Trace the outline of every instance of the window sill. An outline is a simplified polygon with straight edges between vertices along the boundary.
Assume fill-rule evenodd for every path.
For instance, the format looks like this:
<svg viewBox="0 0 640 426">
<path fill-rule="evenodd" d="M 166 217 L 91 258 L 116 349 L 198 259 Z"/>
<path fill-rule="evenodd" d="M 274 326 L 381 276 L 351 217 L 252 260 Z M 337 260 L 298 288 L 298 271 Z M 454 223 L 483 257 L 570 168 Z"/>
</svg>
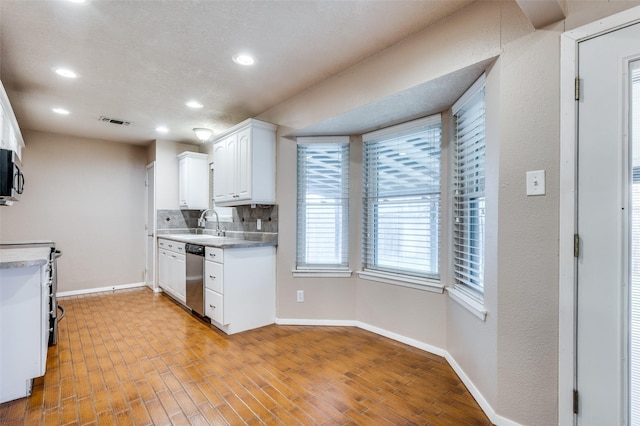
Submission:
<svg viewBox="0 0 640 426">
<path fill-rule="evenodd" d="M 455 301 L 482 321 L 486 321 L 487 312 L 483 304 L 469 295 L 464 291 L 454 287 L 446 287 L 448 293 L 451 299 Z"/>
<path fill-rule="evenodd" d="M 338 269 L 297 269 L 292 271 L 292 276 L 296 278 L 349 278 L 352 274 L 352 270 Z"/>
<path fill-rule="evenodd" d="M 368 271 L 358 271 L 357 274 L 361 279 L 380 282 L 395 285 L 412 288 L 420 290 L 438 293 L 444 293 L 444 287 L 439 280 L 422 278 L 411 277 L 398 274 L 392 274 L 373 271 Z"/>
</svg>

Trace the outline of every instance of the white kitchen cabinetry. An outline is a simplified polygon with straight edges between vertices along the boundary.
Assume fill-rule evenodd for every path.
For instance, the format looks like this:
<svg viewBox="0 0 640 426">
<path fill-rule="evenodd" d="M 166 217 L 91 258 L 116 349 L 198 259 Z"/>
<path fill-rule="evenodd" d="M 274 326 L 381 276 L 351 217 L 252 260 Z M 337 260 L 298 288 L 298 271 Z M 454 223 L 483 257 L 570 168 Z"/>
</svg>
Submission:
<svg viewBox="0 0 640 426">
<path fill-rule="evenodd" d="M 184 304 L 186 303 L 186 265 L 185 244 L 166 239 L 158 238 L 158 283 L 160 287 L 178 301 Z"/>
<path fill-rule="evenodd" d="M 275 247 L 270 246 L 244 248 L 223 248 L 205 247 L 205 315 L 211 319 L 212 324 L 226 333 L 231 334 L 275 323 Z"/>
<path fill-rule="evenodd" d="M 178 155 L 179 165 L 179 206 L 181 209 L 202 210 L 209 208 L 209 202 L 208 197 L 209 191 L 208 186 L 209 178 L 208 155 L 199 153 L 189 152 L 184 152 Z"/>
<path fill-rule="evenodd" d="M 248 119 L 216 137 L 214 141 L 214 203 L 219 206 L 230 206 L 252 204 L 276 204 L 275 190 L 275 133 L 277 126 L 272 124 L 253 119 Z"/>
<path fill-rule="evenodd" d="M 16 152 L 17 156 L 21 159 L 21 154 L 24 143 L 18 124 L 11 106 L 7 95 L 1 82 L 0 83 L 0 148 L 10 150 Z"/>
<path fill-rule="evenodd" d="M 8 268 L 0 267 L 0 322 L 2 331 L 0 335 L 0 403 L 31 395 L 33 378 L 45 375 L 49 332 L 49 284 L 46 260 L 42 260 L 42 265 Z"/>
</svg>

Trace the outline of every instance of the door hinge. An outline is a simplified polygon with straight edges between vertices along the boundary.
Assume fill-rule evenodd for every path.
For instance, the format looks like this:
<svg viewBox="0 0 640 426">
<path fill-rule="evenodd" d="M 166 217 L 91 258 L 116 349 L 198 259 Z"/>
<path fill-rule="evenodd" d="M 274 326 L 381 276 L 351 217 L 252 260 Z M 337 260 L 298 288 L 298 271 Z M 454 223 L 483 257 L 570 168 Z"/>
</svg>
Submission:
<svg viewBox="0 0 640 426">
<path fill-rule="evenodd" d="M 575 79 L 574 86 L 575 84 L 574 93 L 574 100 L 578 101 L 580 100 L 581 90 L 581 81 L 579 77 L 576 77 Z"/>
<path fill-rule="evenodd" d="M 574 257 L 579 257 L 580 251 L 580 239 L 579 234 L 574 234 Z"/>
<path fill-rule="evenodd" d="M 574 414 L 578 414 L 579 402 L 579 396 L 578 391 L 579 390 L 575 389 L 573 391 L 573 412 Z"/>
</svg>

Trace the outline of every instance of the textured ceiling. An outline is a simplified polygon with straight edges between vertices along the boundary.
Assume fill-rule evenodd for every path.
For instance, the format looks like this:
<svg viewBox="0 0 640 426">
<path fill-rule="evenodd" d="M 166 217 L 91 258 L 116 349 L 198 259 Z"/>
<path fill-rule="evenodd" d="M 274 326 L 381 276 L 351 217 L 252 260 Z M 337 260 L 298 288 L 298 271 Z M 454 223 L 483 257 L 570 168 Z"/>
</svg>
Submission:
<svg viewBox="0 0 640 426">
<path fill-rule="evenodd" d="M 254 117 L 294 95 L 350 67 L 377 52 L 469 5 L 471 0 L 423 1 L 385 0 L 321 1 L 232 1 L 88 0 L 84 5 L 60 0 L 1 0 L 0 5 L 0 78 L 8 93 L 21 128 L 133 143 L 144 143 L 157 138 L 196 143 L 192 127 L 209 127 L 219 132 L 249 117 Z M 253 54 L 257 63 L 249 68 L 232 63 L 231 57 L 241 51 Z M 76 80 L 65 80 L 51 71 L 58 65 L 72 68 L 80 75 Z M 100 115 L 130 121 L 132 126 L 120 127 L 98 121 Z M 184 103 L 195 98 L 205 105 L 201 110 L 190 110 Z M 64 107 L 72 112 L 67 117 L 51 113 L 52 107 Z M 154 129 L 163 124 L 172 130 L 166 135 L 158 135 Z"/>
</svg>

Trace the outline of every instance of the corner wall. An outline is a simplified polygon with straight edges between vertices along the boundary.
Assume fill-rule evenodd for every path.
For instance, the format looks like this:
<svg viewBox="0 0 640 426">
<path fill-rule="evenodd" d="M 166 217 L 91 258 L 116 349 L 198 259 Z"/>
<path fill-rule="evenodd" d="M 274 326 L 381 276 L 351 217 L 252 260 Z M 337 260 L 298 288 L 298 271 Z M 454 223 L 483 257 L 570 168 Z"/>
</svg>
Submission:
<svg viewBox="0 0 640 426">
<path fill-rule="evenodd" d="M 145 195 L 146 147 L 32 131 L 24 131 L 25 146 L 23 153 L 23 164 L 26 180 L 25 191 L 20 201 L 9 207 L 2 207 L 0 226 L 1 241 L 52 240 L 63 253 L 58 262 L 59 273 L 58 292 L 64 292 L 140 283 L 144 283 L 145 257 Z"/>
<path fill-rule="evenodd" d="M 476 3 L 432 27 L 375 55 L 367 60 L 289 100 L 257 117 L 281 125 L 281 134 L 287 134 L 475 63 L 500 55 L 500 59 L 488 73 L 487 84 L 489 156 L 487 222 L 487 275 L 485 307 L 489 313 L 484 323 L 445 295 L 359 279 L 356 275 L 348 279 L 295 279 L 290 275 L 295 263 L 295 142 L 279 137 L 277 190 L 281 216 L 277 264 L 277 318 L 315 319 L 317 323 L 338 318 L 371 328 L 445 353 L 470 386 L 493 421 L 499 424 L 553 424 L 557 422 L 557 292 L 552 290 L 557 283 L 557 193 L 559 130 L 558 126 L 559 36 L 562 27 L 536 32 L 514 1 Z M 526 170 L 547 169 L 547 196 L 533 200 L 525 197 L 522 184 Z M 353 188 L 351 202 L 359 208 L 353 212 L 351 226 L 360 232 L 360 189 Z M 360 267 L 359 238 L 351 242 L 351 268 L 356 272 Z M 295 303 L 295 289 L 305 289 L 305 303 Z M 442 272 L 443 284 L 451 285 L 449 270 Z M 361 158 L 353 156 L 351 166 L 359 170 Z M 534 258 L 518 250 L 522 246 L 531 248 Z M 519 316 L 523 312 L 530 313 L 530 318 Z M 527 275 L 519 273 L 524 265 Z M 522 224 L 523 216 L 530 221 Z"/>
</svg>

